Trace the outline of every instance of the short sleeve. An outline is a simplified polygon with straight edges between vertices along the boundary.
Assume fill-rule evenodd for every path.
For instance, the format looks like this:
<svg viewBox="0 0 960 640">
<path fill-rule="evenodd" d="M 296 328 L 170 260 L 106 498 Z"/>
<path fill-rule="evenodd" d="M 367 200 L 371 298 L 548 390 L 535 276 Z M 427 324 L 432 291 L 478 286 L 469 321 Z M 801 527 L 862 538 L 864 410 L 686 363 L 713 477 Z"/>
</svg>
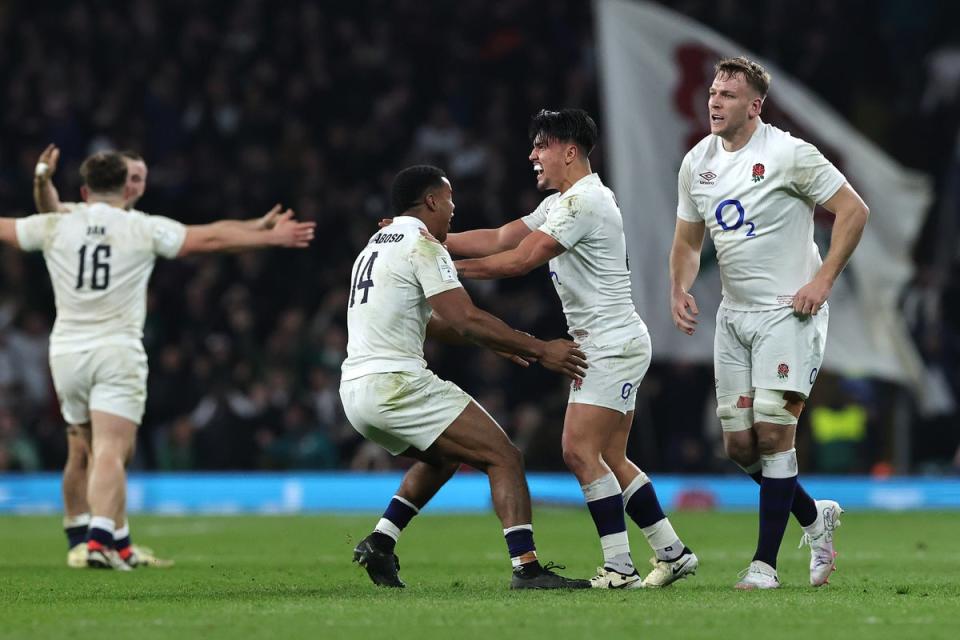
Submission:
<svg viewBox="0 0 960 640">
<path fill-rule="evenodd" d="M 820 205 L 830 199 L 846 182 L 845 176 L 813 145 L 804 141 L 800 141 L 795 150 L 795 159 L 793 183 L 797 191 Z"/>
<path fill-rule="evenodd" d="M 589 210 L 590 204 L 582 195 L 574 194 L 567 197 L 558 199 L 551 209 L 550 215 L 545 223 L 540 227 L 540 231 L 550 236 L 568 250 L 594 229 L 597 221 L 597 216 L 591 215 Z"/>
<path fill-rule="evenodd" d="M 17 219 L 15 224 L 17 239 L 20 248 L 25 251 L 37 251 L 43 249 L 48 239 L 52 237 L 65 214 L 53 213 L 44 213 Z"/>
<path fill-rule="evenodd" d="M 678 173 L 678 194 L 677 217 L 687 222 L 695 223 L 704 221 L 704 217 L 697 207 L 691 195 L 691 181 L 690 156 L 688 153 L 684 158 L 680 169 Z"/>
<path fill-rule="evenodd" d="M 178 254 L 186 237 L 186 226 L 179 222 L 166 217 L 152 215 L 147 217 L 149 235 L 154 253 L 165 258 L 175 258 Z"/>
<path fill-rule="evenodd" d="M 458 279 L 456 268 L 450 255 L 441 244 L 421 236 L 417 240 L 417 246 L 411 254 L 411 261 L 416 279 L 420 284 L 426 298 L 463 286 Z"/>
<path fill-rule="evenodd" d="M 521 218 L 521 219 L 531 231 L 537 230 L 545 223 L 547 216 L 547 206 L 548 198 L 543 200 L 535 210 L 535 211 Z"/>
</svg>

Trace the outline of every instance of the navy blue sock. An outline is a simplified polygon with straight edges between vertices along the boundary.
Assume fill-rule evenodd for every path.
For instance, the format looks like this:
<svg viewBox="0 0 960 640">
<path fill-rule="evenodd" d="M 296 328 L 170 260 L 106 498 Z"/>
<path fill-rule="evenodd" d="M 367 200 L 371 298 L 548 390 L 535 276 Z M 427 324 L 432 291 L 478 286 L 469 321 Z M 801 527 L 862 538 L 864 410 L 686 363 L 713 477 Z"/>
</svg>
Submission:
<svg viewBox="0 0 960 640">
<path fill-rule="evenodd" d="M 96 527 L 91 527 L 89 530 L 89 535 L 88 540 L 94 541 L 106 548 L 114 548 L 114 543 L 113 532 Z"/>
<path fill-rule="evenodd" d="M 418 511 L 406 503 L 394 496 L 383 514 L 383 518 L 390 520 L 401 530 L 405 528 L 413 517 L 417 515 Z"/>
<path fill-rule="evenodd" d="M 65 528 L 65 532 L 68 540 L 68 548 L 72 548 L 86 541 L 88 529 L 87 525 L 78 526 Z"/>
<path fill-rule="evenodd" d="M 791 510 L 800 525 L 805 527 L 815 523 L 818 514 L 815 501 L 804 489 L 800 483 L 797 483 Z M 757 471 L 748 475 L 760 486 L 763 471 Z"/>
<path fill-rule="evenodd" d="M 628 499 L 625 505 L 625 511 L 636 524 L 641 528 L 649 527 L 666 517 L 659 502 L 652 484 L 648 482 L 636 490 Z"/>
<path fill-rule="evenodd" d="M 533 535 L 532 525 L 520 525 L 504 529 L 504 535 L 508 548 L 509 553 L 514 567 L 536 561 L 535 546 Z"/>
<path fill-rule="evenodd" d="M 626 531 L 622 494 L 618 494 L 609 497 L 588 501 L 587 505 L 596 526 L 598 533 L 601 538 L 608 535 Z"/>
<path fill-rule="evenodd" d="M 398 539 L 402 531 L 419 511 L 412 503 L 395 495 L 391 500 L 383 515 L 375 527 L 371 537 L 377 546 L 388 553 L 393 553 Z"/>
<path fill-rule="evenodd" d="M 775 568 L 779 550 L 790 514 L 790 510 L 797 484 L 797 475 L 786 478 L 775 478 L 763 477 L 760 485 L 759 531 L 757 549 L 753 559 L 761 561 Z"/>
</svg>

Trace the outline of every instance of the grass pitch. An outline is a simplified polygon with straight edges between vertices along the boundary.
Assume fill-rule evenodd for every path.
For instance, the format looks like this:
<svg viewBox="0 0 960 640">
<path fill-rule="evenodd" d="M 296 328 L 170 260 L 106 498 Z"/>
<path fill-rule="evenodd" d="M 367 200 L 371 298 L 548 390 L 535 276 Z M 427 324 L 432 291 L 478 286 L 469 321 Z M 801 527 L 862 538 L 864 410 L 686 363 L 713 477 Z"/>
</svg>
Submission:
<svg viewBox="0 0 960 640">
<path fill-rule="evenodd" d="M 130 573 L 67 569 L 59 517 L 0 517 L 0 638 L 230 638 L 394 639 L 605 638 L 844 638 L 956 638 L 960 624 L 960 516 L 955 513 L 846 513 L 837 536 L 839 570 L 826 588 L 807 587 L 808 549 L 797 550 L 800 529 L 792 521 L 780 554 L 780 591 L 743 593 L 732 590 L 738 572 L 748 565 L 755 541 L 756 514 L 680 513 L 672 517 L 677 530 L 701 558 L 699 575 L 665 590 L 550 592 L 509 592 L 509 562 L 497 520 L 491 515 L 427 515 L 415 518 L 397 546 L 407 590 L 377 589 L 350 559 L 353 545 L 368 532 L 378 516 L 218 517 L 136 517 L 131 520 L 134 540 L 178 561 L 170 570 L 141 569 Z M 589 577 L 601 559 L 598 540 L 585 509 L 540 509 L 535 511 L 535 529 L 540 559 L 567 564 L 566 576 Z M 645 560 L 649 549 L 633 524 L 630 531 L 635 558 Z"/>
</svg>

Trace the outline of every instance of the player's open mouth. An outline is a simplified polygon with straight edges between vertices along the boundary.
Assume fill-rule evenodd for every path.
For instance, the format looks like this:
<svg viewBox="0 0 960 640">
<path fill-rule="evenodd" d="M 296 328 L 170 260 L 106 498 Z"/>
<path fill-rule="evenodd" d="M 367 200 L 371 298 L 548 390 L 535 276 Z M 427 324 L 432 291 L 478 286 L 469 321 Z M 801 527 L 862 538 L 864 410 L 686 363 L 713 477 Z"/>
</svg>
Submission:
<svg viewBox="0 0 960 640">
<path fill-rule="evenodd" d="M 716 123 L 720 122 L 724 120 L 724 117 L 716 114 L 712 114 L 711 117 L 711 121 L 715 123 Z"/>
<path fill-rule="evenodd" d="M 543 168 L 541 163 L 538 162 L 533 164 L 533 169 L 538 177 L 542 176 L 543 172 Z"/>
</svg>

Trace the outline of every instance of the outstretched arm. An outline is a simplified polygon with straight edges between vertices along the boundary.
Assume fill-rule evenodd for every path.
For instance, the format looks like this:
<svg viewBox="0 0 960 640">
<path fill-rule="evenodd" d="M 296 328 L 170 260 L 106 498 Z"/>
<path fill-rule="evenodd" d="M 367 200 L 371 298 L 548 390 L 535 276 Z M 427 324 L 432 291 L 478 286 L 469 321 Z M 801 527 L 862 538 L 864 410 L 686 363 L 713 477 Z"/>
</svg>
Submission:
<svg viewBox="0 0 960 640">
<path fill-rule="evenodd" d="M 293 211 L 288 209 L 282 213 L 280 205 L 275 206 L 262 220 L 276 215 L 275 224 L 269 229 L 259 229 L 249 221 L 224 220 L 205 225 L 188 226 L 186 236 L 177 257 L 200 253 L 227 251 L 237 251 L 269 247 L 306 248 L 313 239 L 315 222 L 299 222 L 293 219 Z"/>
<path fill-rule="evenodd" d="M 56 171 L 60 153 L 59 149 L 53 144 L 49 144 L 41 154 L 36 165 L 33 186 L 33 196 L 35 205 L 38 212 L 63 212 L 67 210 L 60 201 L 58 191 L 53 183 L 52 178 Z"/>
<path fill-rule="evenodd" d="M 431 316 L 426 329 L 427 336 L 445 343 L 460 346 L 471 344 L 469 340 L 459 332 L 447 321 L 438 313 L 434 311 Z M 536 361 L 536 357 L 532 356 L 520 356 L 503 350 L 493 349 L 496 354 L 517 364 L 524 367 L 528 367 L 530 363 Z"/>
<path fill-rule="evenodd" d="M 564 252 L 565 248 L 552 237 L 540 231 L 536 231 L 527 235 L 516 248 L 482 258 L 455 261 L 458 273 L 461 277 L 479 279 L 496 279 L 524 275 Z"/>
<path fill-rule="evenodd" d="M 675 234 L 669 260 L 669 265 L 671 284 L 671 304 L 673 320 L 678 329 L 690 335 L 694 333 L 697 322 L 695 317 L 699 312 L 694 298 L 689 292 L 699 271 L 701 250 L 705 233 L 705 224 L 701 222 L 690 222 L 677 218 Z"/>
<path fill-rule="evenodd" d="M 829 251 L 820 268 L 812 281 L 802 287 L 794 296 L 793 307 L 796 312 L 803 315 L 815 315 L 828 298 L 835 280 L 846 265 L 859 242 L 869 215 L 869 208 L 849 183 L 845 183 L 837 192 L 822 205 L 835 215 Z"/>
<path fill-rule="evenodd" d="M 531 234 L 531 230 L 520 218 L 495 229 L 480 229 L 448 234 L 445 245 L 452 254 L 469 258 L 480 258 L 517 248 L 521 241 Z"/>
<path fill-rule="evenodd" d="M 545 342 L 510 327 L 500 319 L 474 306 L 465 289 L 458 287 L 427 298 L 435 314 L 439 315 L 455 332 L 468 341 L 480 344 L 496 351 L 520 356 L 526 359 L 537 360 L 545 367 L 573 378 L 583 377 L 586 366 L 585 356 L 577 347 L 576 343 L 566 340 L 554 340 Z"/>
</svg>

